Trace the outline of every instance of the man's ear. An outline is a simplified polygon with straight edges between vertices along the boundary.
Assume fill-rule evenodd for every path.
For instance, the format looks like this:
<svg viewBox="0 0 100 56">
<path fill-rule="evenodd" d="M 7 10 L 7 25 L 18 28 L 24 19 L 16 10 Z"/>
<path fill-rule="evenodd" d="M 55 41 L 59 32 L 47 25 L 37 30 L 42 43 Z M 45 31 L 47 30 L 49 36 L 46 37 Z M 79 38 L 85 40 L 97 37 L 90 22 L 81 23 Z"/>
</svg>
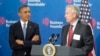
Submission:
<svg viewBox="0 0 100 56">
<path fill-rule="evenodd" d="M 75 17 L 77 17 L 77 15 L 75 14 L 72 15 Z"/>
</svg>

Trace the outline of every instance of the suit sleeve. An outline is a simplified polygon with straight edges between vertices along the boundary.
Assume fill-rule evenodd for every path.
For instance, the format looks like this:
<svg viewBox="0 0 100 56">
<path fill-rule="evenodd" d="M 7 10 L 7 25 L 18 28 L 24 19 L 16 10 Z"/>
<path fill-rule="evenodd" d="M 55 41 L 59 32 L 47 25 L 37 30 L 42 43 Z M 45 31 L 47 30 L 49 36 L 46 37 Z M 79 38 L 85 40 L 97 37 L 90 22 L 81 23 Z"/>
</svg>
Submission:
<svg viewBox="0 0 100 56">
<path fill-rule="evenodd" d="M 93 35 L 91 29 L 89 25 L 87 25 L 84 31 L 83 36 L 83 41 L 85 45 L 85 46 L 81 48 L 81 49 L 87 53 L 91 51 L 93 48 Z"/>
<path fill-rule="evenodd" d="M 11 26 L 10 25 L 9 34 L 9 44 L 12 50 L 13 49 L 22 49 L 23 47 L 23 45 L 20 45 L 16 44 L 15 39 L 16 41 L 14 33 L 14 27 L 13 26 L 15 25 Z"/>
<path fill-rule="evenodd" d="M 39 35 L 39 40 L 37 41 L 30 41 L 32 40 L 28 41 L 24 41 L 24 45 L 25 47 L 29 47 L 33 45 L 33 44 L 36 45 L 40 45 L 41 43 L 41 39 L 39 30 L 39 26 L 37 25 L 35 28 L 35 33 L 34 31 L 35 35 Z"/>
<path fill-rule="evenodd" d="M 61 37 L 61 45 L 65 45 L 63 43 L 64 39 L 63 41 L 64 36 L 63 38 L 64 34 L 63 31 L 64 33 L 64 27 L 62 28 Z"/>
</svg>

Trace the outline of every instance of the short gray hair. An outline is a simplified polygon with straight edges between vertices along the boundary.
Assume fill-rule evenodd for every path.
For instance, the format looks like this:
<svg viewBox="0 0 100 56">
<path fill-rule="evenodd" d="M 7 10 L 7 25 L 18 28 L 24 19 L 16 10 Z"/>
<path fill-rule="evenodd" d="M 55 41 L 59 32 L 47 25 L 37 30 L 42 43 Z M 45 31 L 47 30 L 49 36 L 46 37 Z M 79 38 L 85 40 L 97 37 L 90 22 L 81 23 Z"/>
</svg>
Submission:
<svg viewBox="0 0 100 56">
<path fill-rule="evenodd" d="M 73 11 L 72 12 L 76 14 L 78 18 L 80 13 L 80 12 L 79 8 L 75 5 L 68 5 L 67 4 L 66 9 L 68 8 L 72 8 Z"/>
</svg>

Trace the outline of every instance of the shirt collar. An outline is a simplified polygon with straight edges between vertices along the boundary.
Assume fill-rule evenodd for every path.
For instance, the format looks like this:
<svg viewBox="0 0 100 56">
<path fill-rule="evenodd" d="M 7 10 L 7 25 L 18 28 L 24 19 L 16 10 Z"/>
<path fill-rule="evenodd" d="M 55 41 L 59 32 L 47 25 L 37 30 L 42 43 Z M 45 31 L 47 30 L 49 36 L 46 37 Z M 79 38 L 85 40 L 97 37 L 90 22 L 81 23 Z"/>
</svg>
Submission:
<svg viewBox="0 0 100 56">
<path fill-rule="evenodd" d="M 26 23 L 27 25 L 28 21 L 24 22 L 21 20 L 20 19 L 21 24 L 22 24 Z"/>
<path fill-rule="evenodd" d="M 78 19 L 71 24 L 72 26 L 73 24 L 73 32 L 75 29 L 79 19 Z"/>
<path fill-rule="evenodd" d="M 76 25 L 78 21 L 78 19 L 71 24 L 71 25 L 76 26 Z"/>
<path fill-rule="evenodd" d="M 22 28 L 25 22 L 26 23 L 26 27 L 27 27 L 28 21 L 24 22 L 21 20 L 20 21 Z"/>
</svg>

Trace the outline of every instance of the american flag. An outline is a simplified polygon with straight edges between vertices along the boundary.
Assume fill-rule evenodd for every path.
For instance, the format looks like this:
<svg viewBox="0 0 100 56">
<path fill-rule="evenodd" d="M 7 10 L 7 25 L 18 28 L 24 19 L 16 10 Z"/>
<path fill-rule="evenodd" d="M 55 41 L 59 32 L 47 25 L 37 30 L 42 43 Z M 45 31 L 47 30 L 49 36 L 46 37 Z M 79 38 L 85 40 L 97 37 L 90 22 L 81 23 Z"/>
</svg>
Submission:
<svg viewBox="0 0 100 56">
<path fill-rule="evenodd" d="M 87 0 L 81 0 L 80 13 L 79 19 L 80 18 L 82 22 L 89 23 L 91 21 L 90 8 L 90 7 Z"/>
<path fill-rule="evenodd" d="M 81 0 L 80 13 L 79 17 L 82 22 L 89 24 L 92 30 L 92 31 L 93 34 L 93 29 L 92 29 L 93 25 L 93 23 L 90 11 L 90 7 L 88 1 L 89 0 Z M 88 56 L 96 56 L 95 53 L 95 49 L 93 47 L 93 49 L 89 54 Z"/>
</svg>

